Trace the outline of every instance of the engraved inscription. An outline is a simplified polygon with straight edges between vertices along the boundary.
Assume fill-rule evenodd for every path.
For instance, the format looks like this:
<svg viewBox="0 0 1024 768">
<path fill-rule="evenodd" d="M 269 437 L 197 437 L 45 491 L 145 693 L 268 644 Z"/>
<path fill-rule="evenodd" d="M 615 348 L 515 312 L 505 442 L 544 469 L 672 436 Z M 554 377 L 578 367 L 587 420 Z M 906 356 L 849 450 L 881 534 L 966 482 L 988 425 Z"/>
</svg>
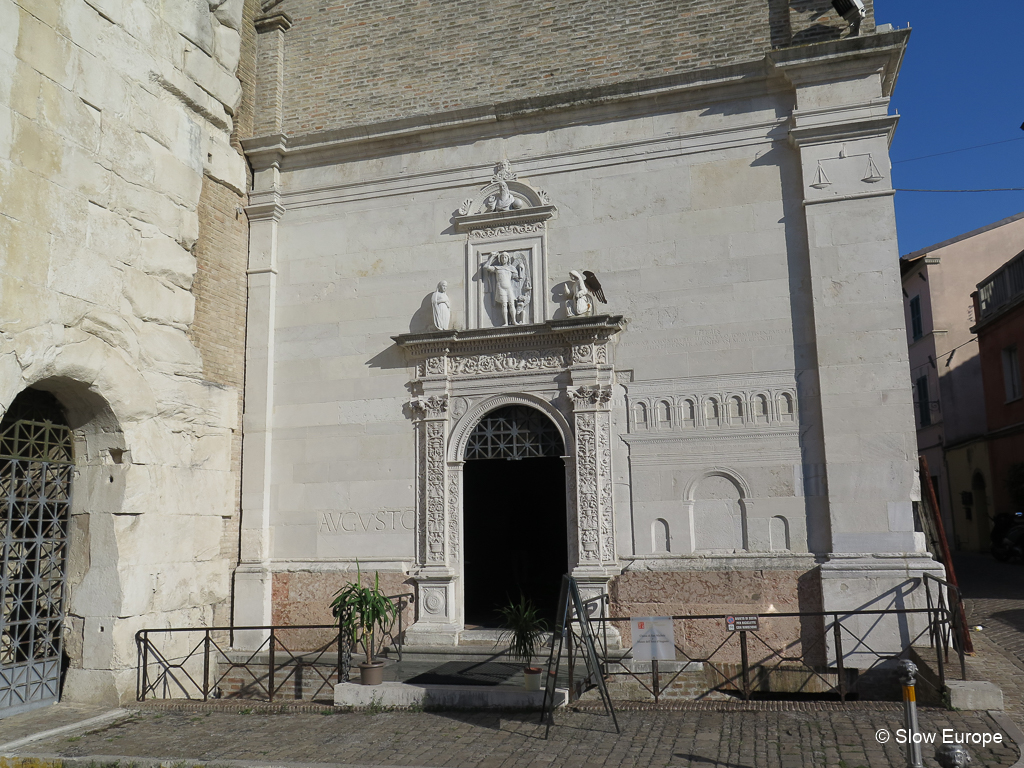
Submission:
<svg viewBox="0 0 1024 768">
<path fill-rule="evenodd" d="M 318 516 L 318 534 L 383 534 L 402 533 L 413 531 L 415 527 L 415 515 L 412 509 L 404 510 L 381 510 L 374 512 L 336 512 L 328 511 L 320 512 Z"/>
</svg>

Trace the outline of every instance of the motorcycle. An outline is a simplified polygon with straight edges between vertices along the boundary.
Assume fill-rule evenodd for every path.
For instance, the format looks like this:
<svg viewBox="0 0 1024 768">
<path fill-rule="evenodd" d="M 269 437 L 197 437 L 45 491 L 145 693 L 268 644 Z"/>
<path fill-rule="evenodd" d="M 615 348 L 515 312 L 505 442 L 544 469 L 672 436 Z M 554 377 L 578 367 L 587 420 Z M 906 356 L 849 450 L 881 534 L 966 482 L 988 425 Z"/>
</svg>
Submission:
<svg viewBox="0 0 1024 768">
<path fill-rule="evenodd" d="M 992 547 L 991 552 L 994 558 L 999 561 L 1024 560 L 1024 512 L 1019 511 L 1012 513 L 1005 512 L 999 514 L 995 517 L 991 534 Z"/>
</svg>

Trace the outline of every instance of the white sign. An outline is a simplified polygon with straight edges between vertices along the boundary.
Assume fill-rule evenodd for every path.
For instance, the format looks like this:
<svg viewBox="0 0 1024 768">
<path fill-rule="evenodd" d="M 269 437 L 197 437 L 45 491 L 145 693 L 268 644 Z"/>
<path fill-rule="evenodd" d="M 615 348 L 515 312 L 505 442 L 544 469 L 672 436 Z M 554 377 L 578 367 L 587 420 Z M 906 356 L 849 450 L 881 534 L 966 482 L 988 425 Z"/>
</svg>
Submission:
<svg viewBox="0 0 1024 768">
<path fill-rule="evenodd" d="M 676 654 L 674 639 L 674 627 L 673 620 L 669 617 L 631 617 L 631 629 L 633 644 L 633 659 L 636 661 L 675 660 Z"/>
</svg>

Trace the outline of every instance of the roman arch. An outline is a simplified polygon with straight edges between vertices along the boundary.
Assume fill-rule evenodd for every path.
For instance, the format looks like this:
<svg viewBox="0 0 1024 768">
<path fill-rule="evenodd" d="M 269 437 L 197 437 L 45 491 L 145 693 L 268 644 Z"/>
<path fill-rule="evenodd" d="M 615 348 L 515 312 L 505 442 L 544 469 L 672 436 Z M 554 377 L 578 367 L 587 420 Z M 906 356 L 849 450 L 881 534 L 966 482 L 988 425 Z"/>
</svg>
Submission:
<svg viewBox="0 0 1024 768">
<path fill-rule="evenodd" d="M 416 440 L 416 527 L 414 576 L 420 601 L 417 622 L 408 633 L 410 643 L 453 644 L 464 627 L 463 540 L 464 523 L 463 490 L 465 451 L 469 436 L 484 415 L 506 405 L 523 405 L 540 411 L 556 425 L 565 447 L 568 565 L 585 590 L 592 594 L 605 590 L 609 578 L 617 573 L 611 466 L 613 367 L 613 339 L 623 327 L 622 317 L 600 316 L 553 321 L 527 326 L 409 334 L 394 338 L 407 354 L 415 370 L 409 411 Z"/>
</svg>

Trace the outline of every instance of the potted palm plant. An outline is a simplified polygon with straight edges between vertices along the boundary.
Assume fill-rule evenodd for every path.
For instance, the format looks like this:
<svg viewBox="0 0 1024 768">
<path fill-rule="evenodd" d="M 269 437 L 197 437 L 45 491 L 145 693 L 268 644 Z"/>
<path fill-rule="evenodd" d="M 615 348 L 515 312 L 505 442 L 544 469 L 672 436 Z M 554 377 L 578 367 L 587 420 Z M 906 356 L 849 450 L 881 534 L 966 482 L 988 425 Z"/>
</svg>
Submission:
<svg viewBox="0 0 1024 768">
<path fill-rule="evenodd" d="M 373 659 L 375 632 L 387 632 L 397 615 L 398 607 L 379 587 L 379 573 L 375 572 L 374 585 L 370 587 L 361 585 L 361 571 L 357 560 L 357 579 L 341 588 L 335 595 L 331 605 L 333 615 L 338 619 L 340 627 L 351 639 L 352 643 L 361 647 L 366 661 L 359 664 L 361 684 L 366 685 L 380 685 L 383 681 L 383 662 Z"/>
<path fill-rule="evenodd" d="M 511 601 L 498 611 L 502 616 L 504 630 L 497 641 L 499 645 L 509 644 L 507 655 L 512 661 L 524 663 L 524 685 L 527 691 L 540 691 L 542 669 L 531 665 L 537 647 L 547 629 L 547 622 L 540 617 L 538 608 L 525 595 L 521 595 L 518 602 Z"/>
</svg>

